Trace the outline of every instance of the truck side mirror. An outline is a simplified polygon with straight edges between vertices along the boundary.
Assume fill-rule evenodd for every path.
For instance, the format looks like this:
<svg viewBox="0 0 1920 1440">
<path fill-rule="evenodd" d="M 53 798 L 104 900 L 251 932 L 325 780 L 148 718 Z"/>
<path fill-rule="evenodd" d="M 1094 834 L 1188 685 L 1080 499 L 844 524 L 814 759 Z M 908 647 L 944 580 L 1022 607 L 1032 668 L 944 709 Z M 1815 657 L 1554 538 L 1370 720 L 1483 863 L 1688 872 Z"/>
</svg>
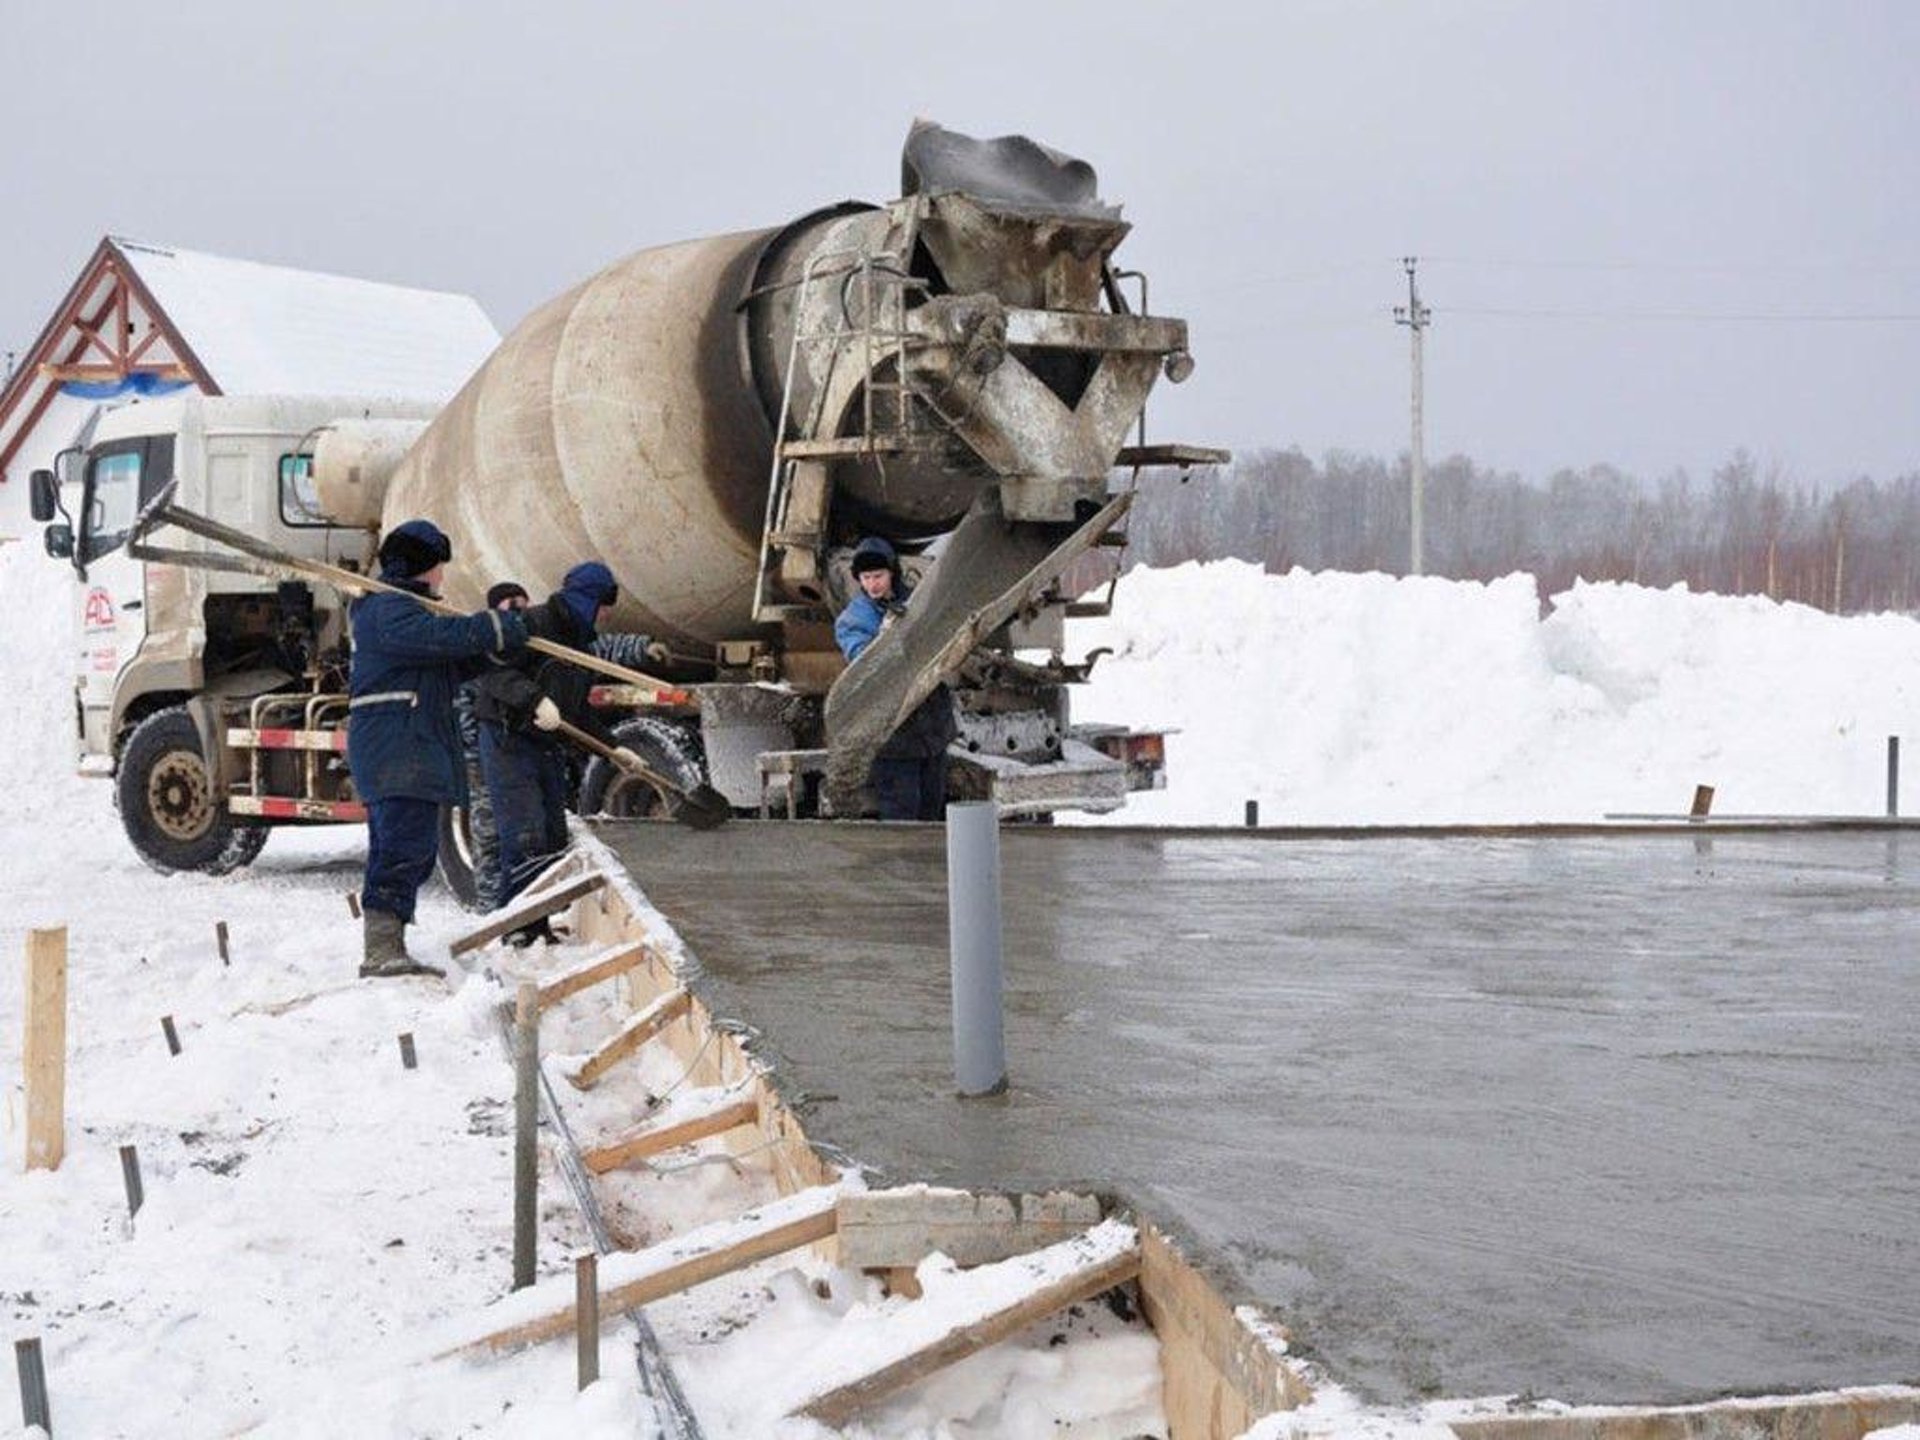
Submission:
<svg viewBox="0 0 1920 1440">
<path fill-rule="evenodd" d="M 45 523 L 53 519 L 57 510 L 57 482 L 52 471 L 40 468 L 30 474 L 30 516 L 36 523 Z"/>
<path fill-rule="evenodd" d="M 68 523 L 49 524 L 43 533 L 46 552 L 50 557 L 57 559 L 71 559 L 74 554 L 74 537 L 72 528 Z"/>
</svg>

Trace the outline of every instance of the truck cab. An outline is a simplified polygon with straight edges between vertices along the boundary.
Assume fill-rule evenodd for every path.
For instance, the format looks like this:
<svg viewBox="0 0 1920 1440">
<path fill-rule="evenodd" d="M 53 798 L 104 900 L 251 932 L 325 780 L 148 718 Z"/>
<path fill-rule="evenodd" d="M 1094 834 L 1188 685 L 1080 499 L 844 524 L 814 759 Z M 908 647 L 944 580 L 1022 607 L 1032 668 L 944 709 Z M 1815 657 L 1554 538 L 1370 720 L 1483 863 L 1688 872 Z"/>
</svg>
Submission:
<svg viewBox="0 0 1920 1440">
<path fill-rule="evenodd" d="M 253 858 L 266 833 L 224 802 L 235 760 L 222 738 L 223 729 L 264 696 L 345 688 L 328 668 L 344 664 L 344 605 L 333 591 L 204 564 L 205 542 L 188 539 L 190 564 L 142 558 L 129 543 L 138 515 L 171 488 L 174 502 L 303 557 L 360 569 L 371 547 L 368 531 L 332 524 L 315 508 L 310 459 L 314 434 L 344 417 L 428 421 L 437 406 L 304 396 L 209 397 L 196 392 L 117 407 L 101 414 L 86 445 L 61 454 L 54 470 L 34 476 L 34 518 L 47 521 L 47 552 L 70 563 L 74 575 L 75 735 L 80 773 L 115 779 L 123 820 L 142 855 L 167 869 L 230 869 Z"/>
</svg>

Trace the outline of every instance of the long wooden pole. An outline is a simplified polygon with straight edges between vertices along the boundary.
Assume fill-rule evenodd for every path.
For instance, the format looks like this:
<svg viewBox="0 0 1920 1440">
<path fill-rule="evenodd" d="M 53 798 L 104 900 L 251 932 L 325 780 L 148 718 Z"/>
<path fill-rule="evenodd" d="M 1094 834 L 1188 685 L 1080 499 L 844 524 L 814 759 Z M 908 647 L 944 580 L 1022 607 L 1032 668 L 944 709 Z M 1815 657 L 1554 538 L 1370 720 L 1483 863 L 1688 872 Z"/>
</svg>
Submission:
<svg viewBox="0 0 1920 1440">
<path fill-rule="evenodd" d="M 457 616 L 467 613 L 449 604 L 343 567 L 290 554 L 243 532 L 167 503 L 141 516 L 141 530 L 169 524 L 257 559 L 270 567 L 320 581 L 349 594 L 393 593 L 407 596 L 435 614 Z M 692 703 L 688 693 L 651 676 L 592 654 L 538 637 L 528 639 L 529 648 L 645 690 L 658 702 Z M 185 556 L 171 551 L 168 558 L 187 564 Z"/>
<path fill-rule="evenodd" d="M 64 1157 L 64 1094 L 66 1051 L 67 932 L 64 927 L 30 930 L 27 941 L 24 1064 L 27 1120 L 26 1169 L 58 1169 Z"/>
</svg>

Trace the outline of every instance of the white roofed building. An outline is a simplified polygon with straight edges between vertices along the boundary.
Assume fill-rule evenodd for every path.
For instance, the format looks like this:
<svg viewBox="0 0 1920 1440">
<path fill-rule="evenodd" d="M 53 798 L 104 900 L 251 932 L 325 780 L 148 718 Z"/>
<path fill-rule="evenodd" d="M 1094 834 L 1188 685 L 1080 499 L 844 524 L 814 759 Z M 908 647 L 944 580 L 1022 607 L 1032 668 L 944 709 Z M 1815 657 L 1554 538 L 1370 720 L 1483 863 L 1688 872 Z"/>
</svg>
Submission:
<svg viewBox="0 0 1920 1440">
<path fill-rule="evenodd" d="M 206 394 L 302 394 L 445 403 L 499 343 L 498 332 L 473 298 L 172 249 L 109 236 L 99 246 L 0 392 L 0 534 L 18 535 L 27 524 L 27 476 L 73 442 L 96 405 L 194 387 Z"/>
</svg>

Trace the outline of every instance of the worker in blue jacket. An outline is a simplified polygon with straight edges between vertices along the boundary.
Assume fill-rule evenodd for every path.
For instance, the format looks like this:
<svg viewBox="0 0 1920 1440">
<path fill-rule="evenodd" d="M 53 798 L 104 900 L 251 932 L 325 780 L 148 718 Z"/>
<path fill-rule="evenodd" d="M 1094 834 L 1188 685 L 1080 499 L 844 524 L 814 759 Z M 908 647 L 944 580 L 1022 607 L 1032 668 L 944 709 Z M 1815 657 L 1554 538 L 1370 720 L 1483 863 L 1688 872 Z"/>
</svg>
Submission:
<svg viewBox="0 0 1920 1440">
<path fill-rule="evenodd" d="M 413 921 L 417 891 L 435 867 L 441 806 L 466 803 L 464 764 L 452 707 L 457 686 L 486 668 L 489 659 L 523 648 L 528 634 L 524 621 L 511 611 L 490 609 L 468 616 L 436 616 L 407 595 L 376 592 L 355 602 L 351 612 L 352 654 L 347 754 L 356 792 L 368 810 L 368 865 L 361 895 L 364 932 L 363 978 L 442 972 L 411 959 L 404 945 L 404 927 Z M 379 548 L 380 579 L 412 595 L 436 599 L 452 549 L 447 537 L 428 520 L 413 519 L 391 529 Z"/>
<path fill-rule="evenodd" d="M 880 749 L 871 767 L 869 781 L 881 820 L 940 820 L 944 815 L 946 799 L 946 751 L 957 735 L 951 692 L 942 684 L 923 700 Z M 850 563 L 857 591 L 835 622 L 835 638 L 849 662 L 856 661 L 893 617 L 903 613 L 912 592 L 905 584 L 895 549 L 883 538 L 869 537 L 859 541 Z"/>
<path fill-rule="evenodd" d="M 639 756 L 626 749 L 589 704 L 594 675 L 573 663 L 537 652 L 525 652 L 485 673 L 475 684 L 473 711 L 478 725 L 479 757 L 498 837 L 497 899 L 502 905 L 517 895 L 568 846 L 567 805 L 569 773 L 568 752 L 557 734 L 563 721 L 615 752 L 617 765 L 640 765 Z M 599 625 L 618 600 L 618 587 L 607 565 L 592 559 L 571 567 L 558 591 L 523 613 L 530 634 L 577 651 L 591 651 Z M 520 945 L 556 938 L 544 917 L 508 934 L 508 944 Z"/>
</svg>

